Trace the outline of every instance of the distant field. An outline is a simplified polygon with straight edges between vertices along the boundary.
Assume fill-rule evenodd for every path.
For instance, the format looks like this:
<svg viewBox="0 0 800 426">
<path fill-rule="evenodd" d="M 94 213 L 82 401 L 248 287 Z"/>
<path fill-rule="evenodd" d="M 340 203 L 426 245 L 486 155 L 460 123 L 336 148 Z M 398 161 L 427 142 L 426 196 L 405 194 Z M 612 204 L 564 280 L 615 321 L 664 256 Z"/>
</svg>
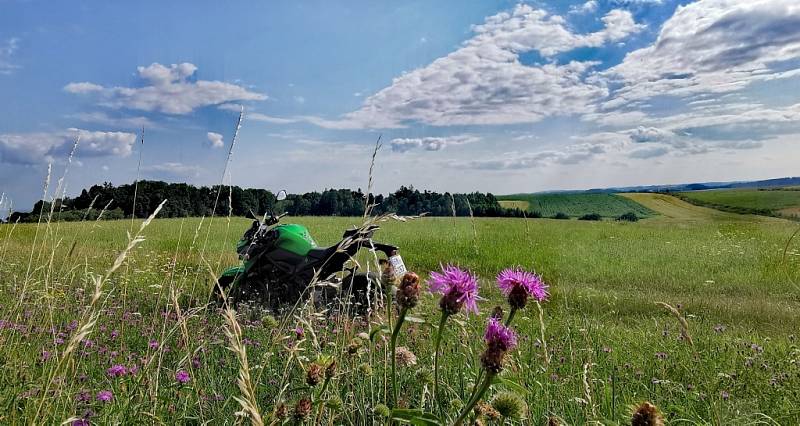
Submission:
<svg viewBox="0 0 800 426">
<path fill-rule="evenodd" d="M 783 190 L 732 189 L 697 191 L 680 193 L 679 196 L 692 203 L 727 211 L 744 213 L 767 214 L 786 216 L 800 216 L 800 191 L 787 188 Z"/>
<path fill-rule="evenodd" d="M 511 209 L 518 208 L 521 210 L 528 210 L 530 205 L 528 201 L 516 200 L 500 200 L 499 203 L 502 207 Z"/>
<path fill-rule="evenodd" d="M 616 217 L 628 212 L 633 212 L 640 217 L 648 217 L 655 215 L 653 211 L 635 201 L 615 194 L 597 193 L 560 193 L 556 194 L 517 194 L 500 196 L 501 203 L 527 203 L 527 211 L 538 212 L 547 218 L 562 212 L 572 217 L 579 217 L 586 214 L 596 213 L 605 218 Z"/>
</svg>

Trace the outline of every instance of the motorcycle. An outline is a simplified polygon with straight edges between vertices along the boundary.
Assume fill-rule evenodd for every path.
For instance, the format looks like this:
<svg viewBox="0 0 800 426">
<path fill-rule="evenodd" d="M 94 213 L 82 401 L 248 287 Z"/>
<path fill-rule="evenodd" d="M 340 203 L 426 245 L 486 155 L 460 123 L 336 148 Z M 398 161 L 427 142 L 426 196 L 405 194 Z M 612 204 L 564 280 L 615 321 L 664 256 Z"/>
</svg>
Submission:
<svg viewBox="0 0 800 426">
<path fill-rule="evenodd" d="M 338 302 L 338 306 L 349 307 L 350 313 L 363 314 L 379 297 L 381 288 L 378 274 L 359 271 L 357 266 L 347 268 L 345 264 L 363 248 L 385 255 L 378 260 L 382 268 L 390 264 L 394 276 L 402 276 L 406 269 L 397 246 L 376 242 L 371 238 L 380 226 L 371 224 L 345 231 L 339 243 L 329 247 L 319 247 L 306 227 L 298 224 L 284 224 L 280 222 L 286 213 L 276 215 L 271 209 L 261 220 L 256 219 L 237 244 L 237 252 L 242 264 L 227 268 L 217 280 L 213 295 L 218 305 L 227 302 L 236 306 L 242 303 L 260 306 L 278 313 L 295 304 L 314 283 L 309 293 L 315 304 L 331 306 L 331 302 Z M 286 200 L 286 191 L 278 191 L 276 201 Z"/>
</svg>

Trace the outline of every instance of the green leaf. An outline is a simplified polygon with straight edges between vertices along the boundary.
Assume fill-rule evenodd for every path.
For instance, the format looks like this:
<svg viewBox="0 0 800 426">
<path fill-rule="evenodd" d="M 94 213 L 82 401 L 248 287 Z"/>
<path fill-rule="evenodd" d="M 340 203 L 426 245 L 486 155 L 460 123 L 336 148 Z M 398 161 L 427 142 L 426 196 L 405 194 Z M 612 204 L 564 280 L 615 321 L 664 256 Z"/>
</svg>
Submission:
<svg viewBox="0 0 800 426">
<path fill-rule="evenodd" d="M 527 395 L 529 392 L 527 388 L 509 379 L 497 376 L 496 375 L 493 381 L 493 385 L 500 385 L 505 387 L 523 396 Z"/>
<path fill-rule="evenodd" d="M 412 316 L 406 316 L 405 319 L 405 321 L 422 324 L 426 323 L 426 321 L 424 319 Z"/>
<path fill-rule="evenodd" d="M 387 334 L 391 333 L 391 330 L 386 326 L 378 326 L 370 332 L 370 336 L 369 334 L 370 341 L 374 341 L 376 336 L 380 333 L 387 333 Z"/>
<path fill-rule="evenodd" d="M 417 426 L 441 426 L 442 424 L 441 420 L 431 413 L 428 413 L 420 409 L 393 409 L 391 419 L 404 424 L 409 424 Z"/>
</svg>

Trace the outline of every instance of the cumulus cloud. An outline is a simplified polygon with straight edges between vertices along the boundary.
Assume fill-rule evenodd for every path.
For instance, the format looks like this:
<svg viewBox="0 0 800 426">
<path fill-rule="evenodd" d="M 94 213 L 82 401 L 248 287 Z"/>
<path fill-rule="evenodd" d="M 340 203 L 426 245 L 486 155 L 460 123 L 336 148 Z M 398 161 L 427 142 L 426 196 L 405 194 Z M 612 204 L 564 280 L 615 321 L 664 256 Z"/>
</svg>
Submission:
<svg viewBox="0 0 800 426">
<path fill-rule="evenodd" d="M 45 132 L 22 134 L 0 134 L 0 162 L 12 164 L 31 165 L 52 161 L 54 157 L 67 155 L 77 137 L 80 136 L 80 141 L 77 152 L 78 157 L 102 157 L 109 156 L 124 157 L 130 155 L 132 147 L 136 140 L 136 133 L 92 131 L 73 128 L 60 132 Z"/>
<path fill-rule="evenodd" d="M 585 143 L 568 145 L 562 150 L 548 150 L 530 153 L 511 152 L 496 158 L 479 159 L 462 162 L 453 162 L 449 166 L 460 168 L 469 168 L 483 170 L 515 170 L 528 169 L 553 165 L 574 165 L 591 159 L 607 152 L 609 147 L 605 144 Z"/>
<path fill-rule="evenodd" d="M 89 82 L 68 83 L 63 89 L 74 94 L 98 96 L 100 105 L 112 108 L 123 108 L 147 111 L 156 111 L 176 115 L 188 114 L 199 108 L 236 101 L 255 101 L 267 99 L 266 95 L 250 91 L 243 87 L 234 84 L 218 81 L 199 80 L 194 78 L 197 67 L 190 63 L 173 64 L 169 66 L 154 63 L 145 67 L 141 66 L 137 68 L 138 75 L 142 83 L 141 87 L 106 87 Z"/>
<path fill-rule="evenodd" d="M 675 137 L 674 133 L 667 130 L 660 129 L 655 127 L 648 127 L 640 126 L 630 132 L 630 136 L 631 140 L 637 143 L 659 142 L 663 142 Z"/>
<path fill-rule="evenodd" d="M 595 47 L 619 40 L 642 29 L 628 11 L 612 10 L 601 19 L 606 27 L 596 32 L 581 35 L 571 31 L 563 17 L 522 4 L 510 12 L 504 12 L 487 18 L 484 24 L 473 27 L 474 36 L 455 51 L 425 66 L 395 78 L 391 85 L 367 98 L 360 109 L 345 115 L 341 120 L 304 119 L 319 126 L 331 128 L 357 128 L 361 127 L 394 128 L 413 122 L 442 126 L 455 125 L 494 125 L 537 122 L 548 116 L 592 112 L 594 102 L 607 96 L 609 91 L 603 84 L 585 82 L 587 71 L 598 63 L 573 61 L 565 64 L 526 65 L 520 61 L 520 54 L 536 51 L 546 58 L 581 47 Z"/>
<path fill-rule="evenodd" d="M 213 132 L 207 132 L 207 146 L 214 148 L 223 148 L 224 144 L 223 135 Z"/>
<path fill-rule="evenodd" d="M 785 71 L 779 65 L 800 59 L 800 7 L 796 0 L 701 0 L 679 8 L 663 25 L 656 41 L 650 46 L 628 53 L 622 63 L 611 68 L 605 75 L 622 83 L 624 87 L 616 92 L 613 107 L 624 102 L 664 95 L 687 96 L 697 93 L 724 93 L 739 90 L 754 82 L 797 75 L 797 70 Z"/>
<path fill-rule="evenodd" d="M 476 137 L 464 135 L 459 136 L 439 137 L 407 138 L 396 138 L 391 141 L 390 144 L 393 151 L 402 153 L 421 148 L 426 151 L 439 151 L 444 149 L 449 146 L 466 144 L 479 140 Z"/>
<path fill-rule="evenodd" d="M 0 74 L 9 74 L 18 69 L 18 65 L 12 63 L 12 58 L 18 49 L 19 38 L 10 38 L 4 42 L 0 42 Z"/>
</svg>

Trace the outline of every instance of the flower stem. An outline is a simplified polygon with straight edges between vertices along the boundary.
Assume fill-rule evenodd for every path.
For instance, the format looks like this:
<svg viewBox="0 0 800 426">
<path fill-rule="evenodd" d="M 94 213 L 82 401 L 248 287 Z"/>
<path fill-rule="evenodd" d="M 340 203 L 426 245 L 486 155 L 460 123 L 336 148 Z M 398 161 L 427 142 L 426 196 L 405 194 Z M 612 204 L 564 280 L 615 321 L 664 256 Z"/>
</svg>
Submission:
<svg viewBox="0 0 800 426">
<path fill-rule="evenodd" d="M 510 326 L 511 323 L 517 311 L 517 309 L 516 307 L 512 307 L 506 320 L 505 325 L 506 327 Z"/>
<path fill-rule="evenodd" d="M 408 308 L 402 308 L 397 319 L 395 326 L 392 333 L 390 342 L 391 362 L 392 397 L 392 402 L 390 407 L 394 407 L 396 404 L 399 397 L 397 385 L 396 368 L 396 340 L 403 322 L 407 313 Z"/>
<path fill-rule="evenodd" d="M 482 398 L 484 394 L 491 386 L 493 380 L 496 374 L 487 372 L 481 384 L 477 391 L 472 397 L 469 402 L 465 405 L 460 414 L 456 420 L 453 425 L 456 426 L 460 426 L 471 412 L 473 408 L 477 403 Z"/>
<path fill-rule="evenodd" d="M 434 365 L 434 380 L 432 396 L 432 400 L 435 405 L 438 387 L 439 380 L 438 379 L 438 363 L 439 351 L 442 337 L 448 315 L 443 310 L 441 317 L 435 340 Z"/>
<path fill-rule="evenodd" d="M 543 351 L 544 356 L 544 360 L 545 366 L 549 366 L 550 359 L 545 338 L 545 326 L 543 318 L 543 310 L 540 303 L 537 300 L 538 314 L 539 312 L 540 333 Z"/>
</svg>

